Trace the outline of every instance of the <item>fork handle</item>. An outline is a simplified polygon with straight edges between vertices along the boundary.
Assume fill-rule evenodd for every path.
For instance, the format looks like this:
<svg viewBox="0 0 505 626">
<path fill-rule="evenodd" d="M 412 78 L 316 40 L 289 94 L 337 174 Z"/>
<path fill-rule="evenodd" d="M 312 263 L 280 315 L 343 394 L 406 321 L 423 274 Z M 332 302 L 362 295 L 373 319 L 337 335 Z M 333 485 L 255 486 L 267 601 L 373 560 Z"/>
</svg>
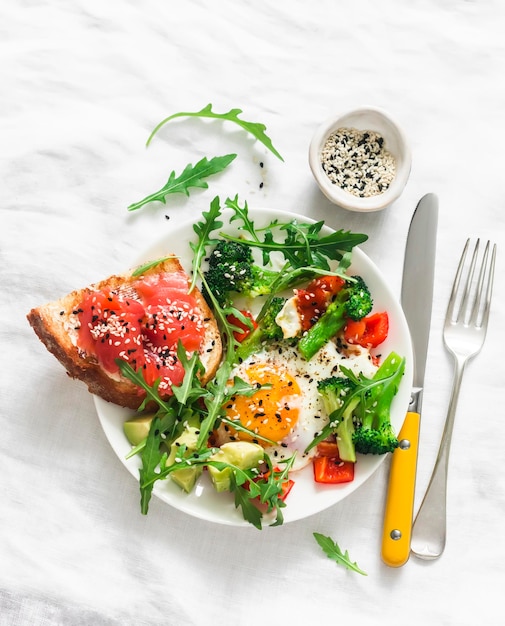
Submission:
<svg viewBox="0 0 505 626">
<path fill-rule="evenodd" d="M 429 484 L 413 524 L 411 540 L 411 551 L 416 557 L 427 560 L 432 560 L 440 557 L 444 550 L 446 542 L 446 500 L 448 467 L 451 441 L 457 404 L 466 360 L 455 356 L 455 369 L 453 385 L 447 416 L 437 457 Z"/>
</svg>

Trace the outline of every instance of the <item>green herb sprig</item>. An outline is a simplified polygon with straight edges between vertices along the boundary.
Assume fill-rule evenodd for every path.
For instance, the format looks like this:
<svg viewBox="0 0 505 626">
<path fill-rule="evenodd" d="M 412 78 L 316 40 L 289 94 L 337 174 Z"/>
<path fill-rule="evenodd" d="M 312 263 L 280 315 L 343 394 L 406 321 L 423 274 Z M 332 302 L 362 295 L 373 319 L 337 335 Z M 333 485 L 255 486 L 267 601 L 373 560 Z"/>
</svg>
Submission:
<svg viewBox="0 0 505 626">
<path fill-rule="evenodd" d="M 190 242 L 190 247 L 193 253 L 192 262 L 192 281 L 190 285 L 190 293 L 194 288 L 199 275 L 202 262 L 206 255 L 208 247 L 217 243 L 217 238 L 211 234 L 222 227 L 223 223 L 220 219 L 222 211 L 219 197 L 216 196 L 212 201 L 210 206 L 210 210 L 202 213 L 202 220 L 194 224 L 193 229 L 198 238 L 196 243 Z"/>
<path fill-rule="evenodd" d="M 280 252 L 293 268 L 309 267 L 329 270 L 328 260 L 336 260 L 341 262 L 346 270 L 350 264 L 352 248 L 368 240 L 368 235 L 361 233 L 355 233 L 341 229 L 326 235 L 320 234 L 325 222 L 301 223 L 293 219 L 283 222 L 276 220 L 261 229 L 256 228 L 254 223 L 249 216 L 247 201 L 241 207 L 237 195 L 234 199 L 226 199 L 225 206 L 235 212 L 229 222 L 240 220 L 242 224 L 239 229 L 247 233 L 249 237 L 242 235 L 238 237 L 224 232 L 219 232 L 219 236 L 229 241 L 237 241 L 241 243 L 260 250 L 263 258 L 263 265 L 270 263 L 271 253 Z M 258 237 L 258 233 L 263 233 L 263 238 Z"/>
<path fill-rule="evenodd" d="M 358 573 L 367 577 L 367 573 L 358 566 L 356 562 L 352 562 L 347 551 L 343 552 L 340 548 L 337 543 L 330 538 L 314 531 L 313 535 L 319 545 L 328 557 L 338 564 L 343 566 L 347 569 Z"/>
<path fill-rule="evenodd" d="M 175 171 L 172 171 L 165 185 L 159 190 L 147 196 L 143 199 L 128 206 L 128 211 L 132 211 L 137 210 L 149 203 L 157 201 L 166 204 L 166 196 L 170 194 L 182 193 L 189 197 L 191 188 L 195 188 L 208 189 L 208 183 L 203 179 L 221 172 L 236 158 L 237 154 L 227 154 L 229 155 L 211 158 L 209 161 L 206 156 L 194 165 L 188 164 L 180 175 L 177 177 Z"/>
<path fill-rule="evenodd" d="M 147 147 L 155 135 L 165 124 L 174 119 L 182 117 L 197 117 L 219 119 L 226 121 L 230 121 L 236 124 L 249 133 L 266 146 L 270 151 L 282 161 L 285 160 L 283 158 L 273 145 L 272 141 L 265 132 L 267 127 L 264 124 L 255 122 L 249 122 L 242 119 L 238 116 L 244 112 L 238 108 L 234 108 L 226 113 L 217 113 L 212 110 L 212 104 L 210 103 L 198 112 L 179 112 L 171 115 L 162 120 L 152 131 L 147 141 Z"/>
<path fill-rule="evenodd" d="M 143 275 L 144 273 L 171 258 L 177 258 L 175 257 L 170 257 L 166 256 L 168 257 L 163 257 L 146 263 L 136 268 L 132 273 L 132 277 L 138 277 Z"/>
</svg>

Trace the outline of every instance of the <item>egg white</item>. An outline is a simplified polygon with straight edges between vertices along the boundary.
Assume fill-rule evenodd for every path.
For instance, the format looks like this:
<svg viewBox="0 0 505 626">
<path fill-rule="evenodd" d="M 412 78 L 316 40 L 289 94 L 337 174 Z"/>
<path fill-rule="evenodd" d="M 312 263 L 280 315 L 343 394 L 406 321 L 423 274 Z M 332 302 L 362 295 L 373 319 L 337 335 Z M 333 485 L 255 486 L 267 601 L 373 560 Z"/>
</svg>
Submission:
<svg viewBox="0 0 505 626">
<path fill-rule="evenodd" d="M 317 389 L 318 381 L 333 376 L 341 375 L 340 366 L 343 365 L 357 374 L 361 372 L 370 378 L 376 370 L 369 353 L 366 349 L 354 346 L 350 349 L 338 349 L 334 341 L 330 341 L 307 362 L 299 353 L 296 348 L 276 345 L 269 346 L 245 360 L 233 370 L 232 375 L 248 380 L 247 370 L 253 365 L 267 365 L 282 376 L 282 372 L 287 370 L 299 385 L 300 393 L 291 404 L 299 410 L 299 419 L 289 434 L 277 445 L 264 445 L 266 451 L 274 463 L 279 463 L 295 455 L 292 471 L 300 470 L 309 464 L 316 453 L 315 448 L 305 454 L 305 450 L 317 434 L 328 422 L 328 416 L 325 411 L 322 399 Z"/>
</svg>

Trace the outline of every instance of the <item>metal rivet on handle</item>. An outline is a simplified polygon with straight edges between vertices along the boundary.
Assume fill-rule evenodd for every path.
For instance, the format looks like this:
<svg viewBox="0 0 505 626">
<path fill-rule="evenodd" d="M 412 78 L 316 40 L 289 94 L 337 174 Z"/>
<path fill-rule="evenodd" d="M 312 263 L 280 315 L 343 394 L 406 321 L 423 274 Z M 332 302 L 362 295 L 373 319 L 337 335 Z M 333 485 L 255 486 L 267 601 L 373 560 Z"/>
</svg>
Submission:
<svg viewBox="0 0 505 626">
<path fill-rule="evenodd" d="M 391 531 L 390 536 L 394 541 L 401 539 L 402 535 L 401 531 L 397 529 L 395 529 Z"/>
<path fill-rule="evenodd" d="M 407 450 L 409 449 L 411 444 L 409 440 L 407 439 L 402 439 L 399 443 L 399 448 L 402 450 Z"/>
</svg>

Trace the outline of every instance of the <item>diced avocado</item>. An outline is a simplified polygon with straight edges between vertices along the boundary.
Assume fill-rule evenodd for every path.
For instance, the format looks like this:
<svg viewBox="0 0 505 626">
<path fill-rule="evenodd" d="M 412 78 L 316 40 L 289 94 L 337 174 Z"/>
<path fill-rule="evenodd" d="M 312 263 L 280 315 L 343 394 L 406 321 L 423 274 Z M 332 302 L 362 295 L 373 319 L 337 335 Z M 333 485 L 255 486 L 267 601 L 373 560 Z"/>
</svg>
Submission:
<svg viewBox="0 0 505 626">
<path fill-rule="evenodd" d="M 202 466 L 195 466 L 173 471 L 170 476 L 172 480 L 187 493 L 190 493 L 193 489 L 196 482 L 202 472 Z"/>
<path fill-rule="evenodd" d="M 129 419 L 123 425 L 124 433 L 131 445 L 136 446 L 146 439 L 149 432 L 150 426 L 154 417 L 154 414 L 147 414 L 142 416 Z"/>
<path fill-rule="evenodd" d="M 264 449 L 259 445 L 254 443 L 243 441 L 236 441 L 223 444 L 218 451 L 210 457 L 210 460 L 228 463 L 244 470 L 249 469 L 256 468 L 264 458 Z M 230 489 L 232 469 L 228 467 L 222 470 L 209 465 L 208 470 L 215 489 L 219 492 L 226 491 Z"/>
<path fill-rule="evenodd" d="M 178 453 L 180 446 L 185 445 L 188 451 L 195 451 L 199 433 L 197 428 L 188 425 L 182 433 L 171 445 L 169 454 L 166 463 L 167 466 L 174 463 Z M 202 472 L 203 468 L 201 465 L 173 471 L 170 475 L 171 479 L 187 493 L 191 492 L 197 480 Z"/>
<path fill-rule="evenodd" d="M 180 446 L 185 445 L 188 451 L 195 451 L 199 433 L 199 432 L 195 427 L 187 425 L 179 437 L 174 440 L 170 447 L 170 452 L 167 461 L 167 465 L 170 465 L 174 463 Z"/>
</svg>

